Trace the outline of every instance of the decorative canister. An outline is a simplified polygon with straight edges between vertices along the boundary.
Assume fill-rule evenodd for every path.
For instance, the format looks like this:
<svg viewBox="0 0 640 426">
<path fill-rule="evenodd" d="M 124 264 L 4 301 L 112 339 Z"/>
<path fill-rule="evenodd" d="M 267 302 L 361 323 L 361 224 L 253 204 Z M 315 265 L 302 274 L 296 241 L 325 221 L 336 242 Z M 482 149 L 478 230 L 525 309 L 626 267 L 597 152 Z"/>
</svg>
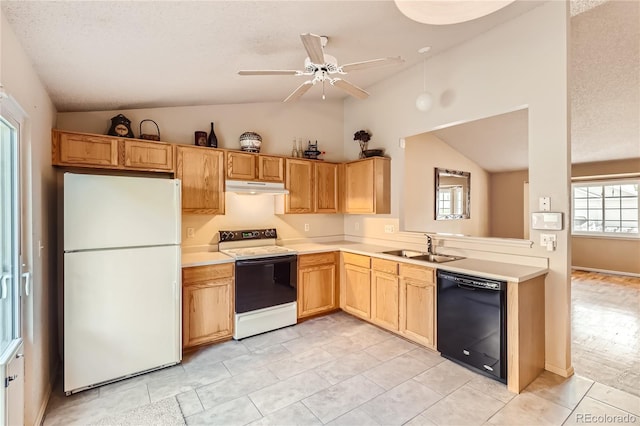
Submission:
<svg viewBox="0 0 640 426">
<path fill-rule="evenodd" d="M 239 139 L 241 148 L 241 150 L 249 152 L 255 152 L 255 153 L 259 152 L 261 147 L 262 139 L 260 135 L 254 132 L 246 132 L 241 135 Z"/>
</svg>

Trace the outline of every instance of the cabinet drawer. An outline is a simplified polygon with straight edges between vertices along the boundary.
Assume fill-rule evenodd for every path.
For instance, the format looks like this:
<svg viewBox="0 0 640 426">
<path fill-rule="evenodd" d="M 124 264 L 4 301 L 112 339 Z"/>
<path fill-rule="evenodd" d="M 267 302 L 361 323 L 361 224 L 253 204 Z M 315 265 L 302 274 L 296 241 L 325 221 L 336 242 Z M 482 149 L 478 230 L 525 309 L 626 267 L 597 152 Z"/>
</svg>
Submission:
<svg viewBox="0 0 640 426">
<path fill-rule="evenodd" d="M 394 275 L 398 273 L 398 263 L 393 261 L 382 259 L 377 258 L 373 257 L 371 260 L 371 269 L 378 271 L 385 272 L 390 274 L 394 274 Z"/>
<path fill-rule="evenodd" d="M 366 256 L 349 253 L 342 253 L 344 263 L 363 267 L 366 268 L 370 268 L 370 257 Z"/>
<path fill-rule="evenodd" d="M 410 264 L 400 263 L 399 268 L 399 275 L 408 278 L 412 278 L 416 280 L 425 281 L 431 283 L 435 283 L 434 276 L 434 272 L 435 272 L 433 268 L 423 267 Z"/>
<path fill-rule="evenodd" d="M 309 266 L 334 263 L 336 262 L 335 252 L 329 252 L 325 253 L 298 255 L 298 267 L 301 268 Z"/>
<path fill-rule="evenodd" d="M 220 278 L 233 277 L 234 273 L 234 263 L 226 263 L 224 264 L 212 265 L 183 268 L 182 271 L 183 284 L 188 284 L 196 282 L 208 281 L 218 279 Z"/>
</svg>

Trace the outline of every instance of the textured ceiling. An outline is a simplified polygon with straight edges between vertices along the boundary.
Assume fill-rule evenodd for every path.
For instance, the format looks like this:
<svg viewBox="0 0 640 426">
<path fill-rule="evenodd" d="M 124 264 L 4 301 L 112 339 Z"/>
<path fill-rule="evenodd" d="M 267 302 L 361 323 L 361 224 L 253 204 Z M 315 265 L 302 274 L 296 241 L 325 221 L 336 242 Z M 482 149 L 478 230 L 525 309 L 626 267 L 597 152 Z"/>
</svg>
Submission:
<svg viewBox="0 0 640 426">
<path fill-rule="evenodd" d="M 346 79 L 364 88 L 422 61 L 423 56 L 416 51 L 423 46 L 432 46 L 429 57 L 454 46 L 543 3 L 520 0 L 489 16 L 466 23 L 447 26 L 433 26 L 416 23 L 403 16 L 391 1 L 270 1 L 2 1 L 0 7 L 30 58 L 59 111 L 88 111 L 137 108 L 281 101 L 303 81 L 304 77 L 284 76 L 237 76 L 239 69 L 301 69 L 306 55 L 298 34 L 306 32 L 330 36 L 326 52 L 336 56 L 340 64 L 388 56 L 402 56 L 406 61 L 403 65 L 350 72 Z M 575 0 L 570 3 L 572 13 L 570 76 L 572 154 L 573 162 L 599 161 L 640 156 L 640 1 Z M 314 86 L 299 102 L 319 99 L 322 88 Z M 347 96 L 337 88 L 329 87 L 327 98 L 338 99 Z M 488 149 L 478 163 L 491 163 Z M 516 158 L 502 152 L 501 161 Z M 509 169 L 519 168 L 517 164 L 503 166 Z"/>
<path fill-rule="evenodd" d="M 239 69 L 302 69 L 306 54 L 298 34 L 309 32 L 330 37 L 326 52 L 335 56 L 341 64 L 389 56 L 402 56 L 406 61 L 403 65 L 351 72 L 344 78 L 364 88 L 423 60 L 417 49 L 427 45 L 432 46 L 431 55 L 460 43 L 539 5 L 540 1 L 519 1 L 493 14 L 467 23 L 447 26 L 429 26 L 412 21 L 400 13 L 392 1 L 72 1 L 12 1 L 2 0 L 3 12 L 33 63 L 59 111 L 83 111 L 170 106 L 280 101 L 304 81 L 304 77 L 286 76 L 237 76 Z M 318 99 L 322 93 L 318 84 L 301 99 Z M 328 98 L 344 98 L 346 94 L 331 86 L 327 91 Z"/>
</svg>

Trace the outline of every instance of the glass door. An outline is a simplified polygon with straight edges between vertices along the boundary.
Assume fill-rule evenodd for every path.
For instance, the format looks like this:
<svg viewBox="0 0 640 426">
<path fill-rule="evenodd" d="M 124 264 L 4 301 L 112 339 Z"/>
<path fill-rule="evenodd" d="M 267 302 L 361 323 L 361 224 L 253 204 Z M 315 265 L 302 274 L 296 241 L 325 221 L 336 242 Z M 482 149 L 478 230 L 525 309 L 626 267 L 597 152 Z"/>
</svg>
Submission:
<svg viewBox="0 0 640 426">
<path fill-rule="evenodd" d="M 20 312 L 19 305 L 20 295 L 19 291 L 20 283 L 19 248 L 20 231 L 19 227 L 18 168 L 18 151 L 17 128 L 4 118 L 0 116 L 0 356 L 8 349 L 12 341 L 20 337 Z"/>
</svg>

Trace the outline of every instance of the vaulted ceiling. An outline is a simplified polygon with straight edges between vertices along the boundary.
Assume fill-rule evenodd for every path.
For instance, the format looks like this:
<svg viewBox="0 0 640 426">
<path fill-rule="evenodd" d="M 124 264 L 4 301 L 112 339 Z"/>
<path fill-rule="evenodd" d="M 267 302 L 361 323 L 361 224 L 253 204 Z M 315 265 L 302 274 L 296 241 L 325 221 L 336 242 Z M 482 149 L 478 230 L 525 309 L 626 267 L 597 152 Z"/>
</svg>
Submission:
<svg viewBox="0 0 640 426">
<path fill-rule="evenodd" d="M 29 1 L 2 0 L 2 11 L 28 55 L 59 111 L 86 111 L 156 107 L 281 101 L 306 78 L 293 76 L 238 76 L 239 69 L 303 69 L 306 53 L 298 35 L 309 32 L 330 37 L 326 50 L 342 64 L 390 56 L 402 56 L 404 64 L 351 72 L 344 78 L 366 89 L 378 82 L 422 61 L 418 48 L 432 46 L 428 57 L 450 48 L 540 5 L 541 1 L 519 0 L 491 15 L 469 22 L 446 26 L 425 25 L 410 20 L 400 13 L 391 1 Z M 599 161 L 640 156 L 640 5 L 635 1 L 572 0 L 570 79 L 570 95 L 572 103 L 572 157 L 575 162 Z M 348 95 L 332 86 L 325 91 L 329 99 L 340 99 Z M 299 102 L 321 98 L 321 87 L 315 86 Z"/>
</svg>

